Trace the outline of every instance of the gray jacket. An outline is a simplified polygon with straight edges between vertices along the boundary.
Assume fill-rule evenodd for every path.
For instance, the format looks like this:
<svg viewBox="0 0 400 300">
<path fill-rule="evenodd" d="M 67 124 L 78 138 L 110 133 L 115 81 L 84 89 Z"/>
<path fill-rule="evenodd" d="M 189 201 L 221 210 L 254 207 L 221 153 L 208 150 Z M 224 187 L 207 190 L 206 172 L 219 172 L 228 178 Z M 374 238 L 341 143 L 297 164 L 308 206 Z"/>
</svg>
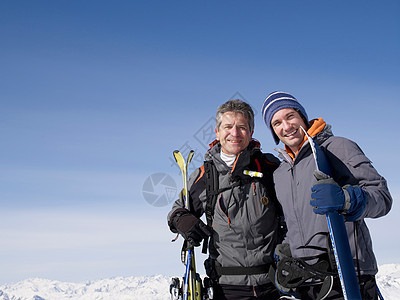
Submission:
<svg viewBox="0 0 400 300">
<path fill-rule="evenodd" d="M 260 199 L 268 194 L 265 187 L 258 178 L 252 178 L 243 174 L 244 170 L 256 171 L 254 161 L 254 154 L 260 151 L 257 144 L 251 142 L 247 149 L 240 153 L 233 168 L 229 168 L 221 159 L 220 155 L 221 147 L 219 143 L 210 149 L 205 155 L 205 159 L 213 161 L 219 174 L 219 188 L 229 187 L 238 180 L 242 180 L 242 184 L 229 189 L 219 194 L 215 208 L 212 228 L 213 232 L 209 245 L 210 258 L 215 259 L 217 264 L 223 267 L 253 267 L 268 264 L 272 262 L 274 250 L 277 243 L 277 233 L 276 210 L 274 201 L 262 204 Z M 189 190 L 192 213 L 199 217 L 204 214 L 206 207 L 206 182 L 204 172 L 204 165 L 191 174 L 189 181 Z M 270 282 L 267 274 L 258 274 L 256 275 L 222 275 L 219 279 L 219 284 L 257 286 Z M 265 159 L 269 159 L 272 170 L 261 170 L 265 176 L 269 176 L 272 187 L 273 183 L 272 174 L 280 161 L 271 154 L 267 155 L 259 153 Z M 185 207 L 179 198 L 174 204 L 168 216 L 169 221 L 175 209 Z M 172 226 L 170 221 L 171 231 L 175 231 Z"/>
<path fill-rule="evenodd" d="M 371 236 L 363 218 L 376 218 L 386 215 L 391 208 L 392 200 L 386 181 L 372 166 L 371 162 L 364 154 L 357 144 L 345 138 L 333 136 L 330 125 L 326 125 L 324 129 L 313 138 L 324 151 L 330 162 L 335 181 L 341 186 L 347 185 L 360 186 L 365 192 L 367 196 L 367 205 L 361 217 L 355 222 L 346 222 L 347 230 L 354 261 L 356 257 L 356 246 L 358 250 L 358 257 L 361 273 L 375 275 L 377 271 L 377 263 L 373 252 Z M 316 180 L 313 175 L 315 165 L 310 146 L 306 140 L 293 162 L 284 149 L 278 149 L 283 160 L 280 166 L 274 173 L 274 179 L 277 196 L 279 201 L 282 205 L 288 230 L 285 242 L 290 244 L 292 255 L 296 257 L 314 256 L 322 252 L 312 249 L 297 249 L 302 246 L 315 234 L 319 232 L 328 232 L 326 216 L 315 214 L 310 204 L 311 196 L 311 187 L 315 184 Z M 318 234 L 311 240 L 310 245 L 327 248 L 327 237 Z"/>
</svg>

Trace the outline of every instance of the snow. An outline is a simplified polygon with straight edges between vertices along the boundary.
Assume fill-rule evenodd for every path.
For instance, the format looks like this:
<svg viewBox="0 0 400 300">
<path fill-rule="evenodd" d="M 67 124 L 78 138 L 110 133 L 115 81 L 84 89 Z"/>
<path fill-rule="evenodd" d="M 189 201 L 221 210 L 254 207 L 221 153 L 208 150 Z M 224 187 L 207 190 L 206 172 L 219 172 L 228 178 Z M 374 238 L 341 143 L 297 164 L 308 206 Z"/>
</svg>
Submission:
<svg viewBox="0 0 400 300">
<path fill-rule="evenodd" d="M 379 272 L 377 278 L 378 286 L 385 299 L 400 299 L 400 264 L 386 264 L 388 265 L 383 265 L 379 267 Z"/>
<path fill-rule="evenodd" d="M 70 283 L 37 278 L 27 279 L 16 283 L 3 285 L 0 286 L 0 300 L 62 300 L 66 299 L 89 300 L 123 300 L 127 299 L 152 300 L 166 300 L 170 299 L 169 290 L 170 277 L 162 275 L 155 276 L 125 277 L 118 277 L 80 283 Z M 379 267 L 379 272 L 377 276 L 378 285 L 385 299 L 386 300 L 393 300 L 400 299 L 400 264 L 387 264 Z"/>
<path fill-rule="evenodd" d="M 138 299 L 143 300 L 160 300 L 169 299 L 169 284 L 170 278 L 162 275 L 148 277 L 119 277 L 94 281 L 90 281 L 83 283 L 70 283 L 37 278 L 25 280 L 17 283 L 0 286 L 0 300 L 51 300 L 55 299 L 60 300 L 68 299 L 91 300 L 113 300 L 117 299 L 126 300 Z"/>
</svg>

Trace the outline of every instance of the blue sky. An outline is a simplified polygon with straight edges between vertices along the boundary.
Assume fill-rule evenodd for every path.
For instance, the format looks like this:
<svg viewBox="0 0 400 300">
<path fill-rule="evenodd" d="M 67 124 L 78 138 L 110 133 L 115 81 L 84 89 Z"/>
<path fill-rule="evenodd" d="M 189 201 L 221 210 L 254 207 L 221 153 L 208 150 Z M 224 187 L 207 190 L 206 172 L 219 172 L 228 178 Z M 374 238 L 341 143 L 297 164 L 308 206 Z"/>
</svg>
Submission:
<svg viewBox="0 0 400 300">
<path fill-rule="evenodd" d="M 199 166 L 207 145 L 212 139 L 212 119 L 218 106 L 231 98 L 241 98 L 252 105 L 256 113 L 255 137 L 260 140 L 265 152 L 274 152 L 275 145 L 261 118 L 260 111 L 263 100 L 271 91 L 284 90 L 296 96 L 306 108 L 310 118 L 322 117 L 333 126 L 334 133 L 355 140 L 387 180 L 394 199 L 394 207 L 388 216 L 375 220 L 368 220 L 379 264 L 400 262 L 398 251 L 400 243 L 393 233 L 399 225 L 400 212 L 396 204 L 400 196 L 398 177 L 399 162 L 393 151 L 399 148 L 398 113 L 400 106 L 400 5 L 397 1 L 219 1 L 72 1 L 1 1 L 0 6 L 0 109 L 0 200 L 1 206 L 0 241 L 0 284 L 35 277 L 74 281 L 122 276 L 162 274 L 178 276 L 183 270 L 179 257 L 181 242 L 171 243 L 173 237 L 166 225 L 166 217 L 171 205 L 164 202 L 150 203 L 147 192 L 154 185 L 153 197 L 168 193 L 168 203 L 182 185 L 178 170 L 172 160 L 172 150 L 179 149 L 185 153 L 189 147 L 197 151 L 192 167 Z M 156 184 L 158 179 L 167 177 L 175 184 Z"/>
</svg>

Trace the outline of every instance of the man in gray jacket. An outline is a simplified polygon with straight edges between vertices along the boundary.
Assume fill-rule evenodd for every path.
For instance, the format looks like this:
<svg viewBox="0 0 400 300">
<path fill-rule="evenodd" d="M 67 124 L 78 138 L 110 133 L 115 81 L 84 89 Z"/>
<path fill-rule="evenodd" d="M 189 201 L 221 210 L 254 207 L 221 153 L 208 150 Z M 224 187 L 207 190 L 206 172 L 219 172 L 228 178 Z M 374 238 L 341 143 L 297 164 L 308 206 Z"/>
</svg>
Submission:
<svg viewBox="0 0 400 300">
<path fill-rule="evenodd" d="M 199 246 L 202 240 L 211 235 L 209 245 L 209 257 L 205 262 L 205 267 L 207 274 L 214 283 L 214 299 L 238 299 L 242 300 L 251 299 L 279 299 L 279 293 L 269 279 L 268 272 L 270 265 L 273 261 L 273 255 L 275 247 L 278 242 L 278 220 L 277 216 L 278 208 L 273 183 L 272 175 L 280 161 L 271 154 L 263 154 L 260 150 L 260 144 L 252 138 L 254 127 L 254 112 L 248 104 L 239 100 L 231 100 L 222 105 L 218 109 L 216 117 L 216 140 L 210 144 L 211 148 L 205 153 L 205 164 L 190 175 L 188 188 L 190 204 L 190 210 L 185 209 L 182 200 L 178 199 L 174 204 L 168 216 L 168 221 L 171 231 L 180 233 L 183 237 L 193 245 Z M 207 192 L 210 186 L 210 167 L 214 170 L 217 180 L 213 184 L 215 190 Z M 212 216 L 212 227 L 203 223 L 199 218 L 204 214 Z M 215 207 L 208 209 L 207 204 L 210 199 L 210 194 L 214 194 L 216 201 Z M 255 171 L 263 174 L 262 178 L 245 175 L 250 173 L 244 171 Z"/>
<path fill-rule="evenodd" d="M 344 299 L 332 254 L 325 214 L 332 211 L 338 211 L 344 215 L 348 236 L 359 283 L 362 299 L 378 299 L 375 277 L 377 270 L 377 263 L 373 252 L 371 237 L 364 219 L 381 217 L 387 214 L 391 208 L 392 200 L 386 181 L 374 168 L 357 144 L 345 138 L 333 136 L 330 126 L 321 118 L 309 120 L 304 107 L 290 94 L 283 92 L 273 92 L 264 101 L 262 112 L 265 123 L 271 131 L 277 145 L 281 140 L 286 149 L 277 149 L 282 162 L 274 174 L 274 180 L 277 197 L 282 206 L 288 231 L 284 242 L 276 248 L 276 253 L 279 257 L 275 283 L 283 291 L 301 299 Z M 325 153 L 332 167 L 333 179 L 314 172 L 316 168 L 310 145 L 301 127 L 303 127 Z M 281 277 L 283 268 L 285 273 Z"/>
</svg>

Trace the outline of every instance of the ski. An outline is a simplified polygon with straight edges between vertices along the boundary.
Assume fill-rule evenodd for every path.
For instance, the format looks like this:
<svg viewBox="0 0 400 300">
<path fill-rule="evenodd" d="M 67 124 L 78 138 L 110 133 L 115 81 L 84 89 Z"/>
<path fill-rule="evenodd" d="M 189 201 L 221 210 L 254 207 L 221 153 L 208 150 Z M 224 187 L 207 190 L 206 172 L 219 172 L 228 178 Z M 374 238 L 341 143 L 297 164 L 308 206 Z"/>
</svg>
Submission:
<svg viewBox="0 0 400 300">
<path fill-rule="evenodd" d="M 337 212 L 333 212 L 326 215 L 329 231 L 337 267 L 338 272 L 343 293 L 344 299 L 355 300 L 361 300 L 361 296 L 358 283 L 348 238 L 343 215 L 342 215 Z M 325 154 L 319 146 L 309 135 L 304 128 L 301 127 L 307 137 L 312 150 L 317 170 L 321 171 L 330 176 L 332 176 L 331 168 L 328 160 Z"/>
<path fill-rule="evenodd" d="M 183 278 L 182 287 L 179 287 L 179 278 L 173 278 L 170 289 L 172 299 L 175 300 L 181 299 L 180 296 L 182 295 L 184 300 L 202 300 L 202 287 L 200 275 L 196 273 L 195 260 L 194 247 L 185 241 L 183 248 L 183 258 L 182 260 L 185 265 L 185 273 Z M 193 150 L 190 151 L 186 160 L 186 162 L 179 150 L 175 150 L 173 153 L 175 159 L 181 171 L 183 180 L 183 185 L 182 196 L 184 203 L 186 209 L 190 210 L 190 207 L 188 191 L 188 166 L 192 159 L 194 154 Z"/>
</svg>

